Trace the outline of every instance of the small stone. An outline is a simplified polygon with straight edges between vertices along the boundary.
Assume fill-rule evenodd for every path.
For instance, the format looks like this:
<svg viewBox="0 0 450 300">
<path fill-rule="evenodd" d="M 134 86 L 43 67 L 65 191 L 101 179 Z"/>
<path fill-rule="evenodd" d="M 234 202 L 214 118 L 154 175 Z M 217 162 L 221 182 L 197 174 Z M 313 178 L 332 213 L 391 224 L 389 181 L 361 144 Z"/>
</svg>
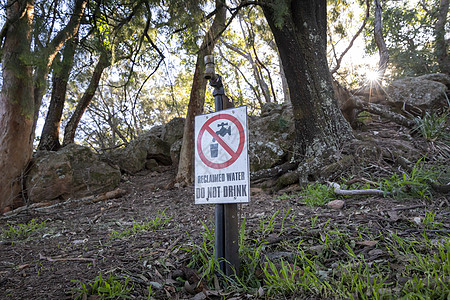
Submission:
<svg viewBox="0 0 450 300">
<path fill-rule="evenodd" d="M 343 207 L 345 203 L 343 200 L 334 200 L 332 201 L 331 201 L 326 205 L 330 208 L 338 210 L 343 208 Z"/>
<path fill-rule="evenodd" d="M 152 171 L 157 169 L 158 167 L 158 162 L 154 159 L 150 159 L 148 160 L 147 160 L 145 164 L 145 168 Z"/>
</svg>

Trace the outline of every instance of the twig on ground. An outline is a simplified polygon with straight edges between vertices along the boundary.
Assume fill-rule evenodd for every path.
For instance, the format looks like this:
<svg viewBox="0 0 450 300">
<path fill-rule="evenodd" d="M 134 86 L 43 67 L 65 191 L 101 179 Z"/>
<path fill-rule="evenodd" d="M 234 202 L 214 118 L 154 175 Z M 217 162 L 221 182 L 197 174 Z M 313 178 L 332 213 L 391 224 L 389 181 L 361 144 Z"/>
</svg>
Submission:
<svg viewBox="0 0 450 300">
<path fill-rule="evenodd" d="M 350 196 L 359 195 L 376 195 L 383 196 L 391 195 L 391 193 L 376 189 L 353 190 L 342 190 L 339 184 L 332 182 L 328 182 L 329 185 L 334 189 L 334 193 L 338 195 Z"/>
<path fill-rule="evenodd" d="M 363 177 L 359 177 L 361 178 L 356 178 L 349 180 L 344 184 L 349 185 L 350 185 L 357 182 L 364 182 L 369 183 L 369 184 L 374 186 L 379 185 L 376 182 L 369 180 Z"/>
<path fill-rule="evenodd" d="M 404 207 L 393 208 L 389 210 L 397 211 L 402 210 L 410 210 L 412 209 L 425 207 L 425 205 L 423 204 L 419 204 L 417 205 L 416 205 Z"/>
<path fill-rule="evenodd" d="M 44 260 L 51 261 L 49 262 L 64 261 L 86 261 L 91 262 L 95 265 L 96 260 L 92 258 L 81 258 L 83 257 L 77 258 L 54 258 L 43 256 L 40 252 L 39 255 L 39 259 Z"/>
</svg>

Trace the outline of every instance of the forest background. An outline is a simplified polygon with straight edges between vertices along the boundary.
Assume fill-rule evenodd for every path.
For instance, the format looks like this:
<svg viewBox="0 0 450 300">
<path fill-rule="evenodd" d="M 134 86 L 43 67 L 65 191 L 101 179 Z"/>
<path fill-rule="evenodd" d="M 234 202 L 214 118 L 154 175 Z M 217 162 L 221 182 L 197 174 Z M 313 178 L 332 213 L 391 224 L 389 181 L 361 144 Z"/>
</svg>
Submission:
<svg viewBox="0 0 450 300">
<path fill-rule="evenodd" d="M 2 187 L 2 199 L 13 199 L 20 188 L 20 174 L 24 173 L 32 152 L 27 150 L 30 144 L 41 150 L 56 150 L 75 141 L 87 145 L 99 153 L 125 146 L 151 127 L 166 122 L 175 117 L 187 117 L 185 137 L 192 132 L 189 122 L 195 114 L 213 111 L 212 97 L 205 97 L 206 80 L 200 79 L 204 56 L 213 52 L 216 58 L 216 70 L 223 76 L 226 93 L 236 106 L 248 105 L 250 114 L 258 114 L 262 104 L 269 102 L 290 102 L 292 96 L 305 91 L 289 91 L 289 77 L 282 65 L 282 54 L 298 51 L 276 43 L 273 32 L 293 25 L 286 21 L 295 2 L 223 1 L 89 1 L 78 0 L 74 1 L 8 1 L 2 4 L 2 87 L 1 150 L 6 154 L 0 166 L 11 174 L 0 181 L 12 187 L 12 196 L 4 196 L 10 189 Z M 326 51 L 329 68 L 335 80 L 350 89 L 362 89 L 385 85 L 395 78 L 437 72 L 449 73 L 448 60 L 448 1 L 377 1 L 328 1 L 326 20 L 321 20 L 318 14 L 317 29 L 322 30 L 322 24 L 327 24 L 326 41 L 319 35 L 320 42 L 312 40 L 309 49 L 326 42 Z M 328 69 L 319 67 L 313 59 L 309 68 L 324 69 L 315 79 L 327 78 Z M 188 166 L 184 172 L 179 170 L 178 180 L 187 181 L 192 168 Z M 334 131 L 345 127 L 337 121 L 325 121 L 335 126 Z M 193 148 L 183 145 L 179 168 L 183 168 L 183 148 L 189 152 Z M 319 12 L 322 8 L 305 1 L 312 9 Z M 308 21 L 315 18 L 300 10 Z M 299 149 L 301 155 L 309 154 L 308 149 Z M 301 122 L 297 120 L 296 129 L 301 132 Z M 332 145 L 335 141 L 331 139 L 323 144 Z M 331 135 L 324 130 L 321 137 Z M 34 97 L 22 97 L 27 92 Z M 312 135 L 304 138 L 312 142 Z M 188 108 L 192 104 L 191 115 Z M 4 117 L 11 113 L 12 118 Z"/>
</svg>

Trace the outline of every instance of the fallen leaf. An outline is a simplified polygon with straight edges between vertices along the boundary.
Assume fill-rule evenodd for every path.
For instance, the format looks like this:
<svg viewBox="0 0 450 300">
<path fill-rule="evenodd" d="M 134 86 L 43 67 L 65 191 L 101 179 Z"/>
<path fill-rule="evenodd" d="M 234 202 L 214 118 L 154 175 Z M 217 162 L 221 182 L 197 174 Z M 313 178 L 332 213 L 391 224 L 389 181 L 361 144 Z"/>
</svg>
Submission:
<svg viewBox="0 0 450 300">
<path fill-rule="evenodd" d="M 367 241 L 356 242 L 356 244 L 365 246 L 372 247 L 376 245 L 377 243 L 377 241 L 365 240 Z"/>
<path fill-rule="evenodd" d="M 263 298 L 265 293 L 263 288 L 261 287 L 259 287 L 258 292 L 258 296 L 262 298 L 262 296 Z"/>
<path fill-rule="evenodd" d="M 379 256 L 383 254 L 383 251 L 380 249 L 374 249 L 370 251 L 367 253 L 371 256 Z"/>
<path fill-rule="evenodd" d="M 193 297 L 189 299 L 192 300 L 203 300 L 207 298 L 208 297 L 204 294 L 206 293 L 201 292 L 199 293 L 198 293 Z"/>
<path fill-rule="evenodd" d="M 399 219 L 398 215 L 396 211 L 388 211 L 387 213 L 389 216 L 392 222 L 393 220 L 394 222 L 399 220 Z"/>
<path fill-rule="evenodd" d="M 26 264 L 18 266 L 18 270 L 22 270 L 26 268 L 30 267 L 30 264 Z"/>
</svg>

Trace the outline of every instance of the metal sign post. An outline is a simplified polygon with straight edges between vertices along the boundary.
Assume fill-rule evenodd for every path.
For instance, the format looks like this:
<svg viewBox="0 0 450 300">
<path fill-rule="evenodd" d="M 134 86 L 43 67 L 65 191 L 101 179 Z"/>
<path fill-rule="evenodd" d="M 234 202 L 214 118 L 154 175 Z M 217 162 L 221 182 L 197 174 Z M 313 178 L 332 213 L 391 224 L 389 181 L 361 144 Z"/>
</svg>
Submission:
<svg viewBox="0 0 450 300">
<path fill-rule="evenodd" d="M 224 110 L 224 89 L 221 76 L 216 74 L 214 68 L 214 60 L 212 56 L 205 56 L 205 62 L 206 66 L 205 77 L 214 88 L 215 108 L 215 113 L 197 116 L 195 122 L 195 198 L 196 204 L 215 204 L 215 258 L 221 272 L 227 276 L 239 275 L 238 214 L 237 203 L 244 203 L 249 201 L 249 184 L 248 149 L 247 111 L 245 106 L 231 109 Z"/>
</svg>

